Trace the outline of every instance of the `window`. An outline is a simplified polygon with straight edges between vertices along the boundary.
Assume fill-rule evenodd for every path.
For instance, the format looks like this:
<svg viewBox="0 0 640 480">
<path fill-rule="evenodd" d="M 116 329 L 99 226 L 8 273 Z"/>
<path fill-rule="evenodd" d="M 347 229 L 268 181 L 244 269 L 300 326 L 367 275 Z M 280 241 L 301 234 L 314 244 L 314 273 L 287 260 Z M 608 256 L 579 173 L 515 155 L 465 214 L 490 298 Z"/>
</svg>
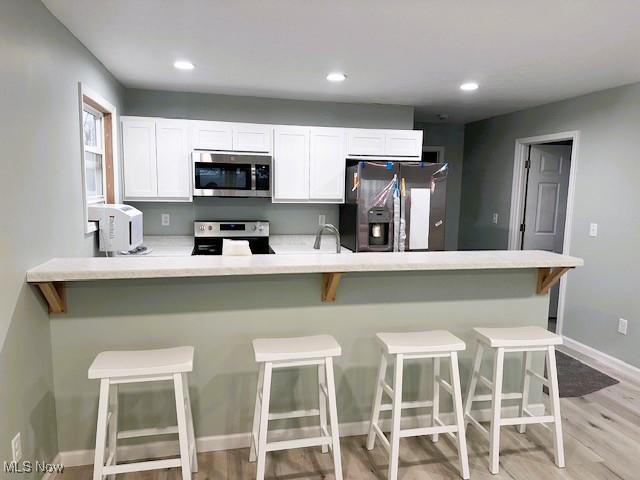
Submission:
<svg viewBox="0 0 640 480">
<path fill-rule="evenodd" d="M 88 221 L 88 206 L 103 203 L 117 203 L 119 199 L 119 189 L 115 180 L 118 176 L 117 159 L 117 130 L 114 126 L 117 115 L 116 108 L 98 94 L 80 83 L 79 88 L 79 111 L 81 156 L 82 182 L 78 187 L 82 189 L 83 194 L 85 229 L 85 233 L 91 233 L 97 230 L 97 223 Z"/>
<path fill-rule="evenodd" d="M 104 203 L 105 199 L 104 150 L 104 141 L 103 114 L 85 103 L 83 106 L 83 123 L 84 166 L 85 192 L 87 204 Z"/>
</svg>

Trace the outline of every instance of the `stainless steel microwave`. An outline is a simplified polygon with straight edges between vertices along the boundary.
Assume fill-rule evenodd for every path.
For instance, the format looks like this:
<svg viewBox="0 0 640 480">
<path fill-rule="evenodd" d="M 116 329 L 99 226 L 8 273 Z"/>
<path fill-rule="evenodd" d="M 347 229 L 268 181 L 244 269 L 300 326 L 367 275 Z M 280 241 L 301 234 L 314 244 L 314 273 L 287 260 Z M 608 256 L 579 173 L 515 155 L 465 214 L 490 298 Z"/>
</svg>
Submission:
<svg viewBox="0 0 640 480">
<path fill-rule="evenodd" d="M 193 156 L 193 173 L 194 177 L 193 188 L 193 195 L 201 197 L 271 197 L 272 158 L 270 156 L 260 155 L 225 153 L 218 153 L 202 151 L 194 151 Z"/>
</svg>

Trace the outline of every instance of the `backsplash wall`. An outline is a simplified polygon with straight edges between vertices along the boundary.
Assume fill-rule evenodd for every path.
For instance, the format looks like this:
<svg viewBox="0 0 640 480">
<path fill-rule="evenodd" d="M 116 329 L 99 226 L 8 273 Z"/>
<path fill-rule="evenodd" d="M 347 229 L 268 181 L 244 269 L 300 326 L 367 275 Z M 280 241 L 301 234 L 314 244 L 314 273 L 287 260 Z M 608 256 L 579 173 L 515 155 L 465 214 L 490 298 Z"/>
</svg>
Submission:
<svg viewBox="0 0 640 480">
<path fill-rule="evenodd" d="M 144 228 L 144 233 L 148 235 L 193 235 L 193 220 L 269 220 L 271 234 L 315 234 L 318 227 L 319 214 L 325 215 L 326 222 L 337 225 L 338 219 L 338 204 L 273 204 L 270 199 L 240 198 L 196 198 L 193 203 L 179 203 L 127 202 L 143 212 Z M 161 226 L 161 214 L 170 214 L 170 226 Z"/>
</svg>

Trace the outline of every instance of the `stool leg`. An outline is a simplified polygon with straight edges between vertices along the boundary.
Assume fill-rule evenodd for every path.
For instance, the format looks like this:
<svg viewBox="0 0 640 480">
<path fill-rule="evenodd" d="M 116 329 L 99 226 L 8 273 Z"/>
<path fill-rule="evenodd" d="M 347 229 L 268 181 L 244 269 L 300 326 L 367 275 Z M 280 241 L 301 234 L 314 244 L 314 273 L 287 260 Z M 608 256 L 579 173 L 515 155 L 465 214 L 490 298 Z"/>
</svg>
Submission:
<svg viewBox="0 0 640 480">
<path fill-rule="evenodd" d="M 330 422 L 331 426 L 332 450 L 334 461 L 335 480 L 342 480 L 343 476 L 342 475 L 341 454 L 339 436 L 339 426 L 337 413 L 336 396 L 335 384 L 333 366 L 333 362 L 331 357 L 326 357 L 325 362 L 326 376 L 328 396 Z"/>
<path fill-rule="evenodd" d="M 254 410 L 253 422 L 250 443 L 250 449 L 249 462 L 252 462 L 256 461 L 256 452 L 259 434 L 260 416 L 260 411 L 261 405 L 259 392 L 263 382 L 264 370 L 264 363 L 260 363 L 259 368 L 258 379 L 256 389 L 256 396 Z"/>
<path fill-rule="evenodd" d="M 502 393 L 504 354 L 504 348 L 497 348 L 494 357 L 493 387 L 492 404 L 492 416 L 490 428 L 490 472 L 496 475 L 499 471 L 500 428 Z"/>
<path fill-rule="evenodd" d="M 118 416 L 118 385 L 114 385 L 110 387 L 109 395 L 110 399 L 110 410 L 111 414 L 108 429 L 108 445 L 109 455 L 113 455 L 112 465 L 116 465 L 117 461 L 117 457 L 116 453 L 117 449 Z M 117 476 L 113 475 L 109 475 L 111 480 L 115 480 Z"/>
<path fill-rule="evenodd" d="M 440 357 L 433 357 L 433 402 L 432 411 L 431 426 L 435 427 L 438 425 L 436 421 L 439 415 L 440 393 L 440 385 L 439 381 L 440 371 Z M 436 433 L 432 435 L 432 440 L 434 443 L 438 441 L 438 434 Z"/>
<path fill-rule="evenodd" d="M 450 368 L 451 384 L 453 392 L 453 403 L 457 432 L 456 436 L 458 443 L 458 450 L 460 465 L 460 474 L 463 479 L 469 479 L 469 468 L 465 429 L 463 415 L 461 391 L 458 360 L 457 352 L 452 352 L 450 360 Z"/>
<path fill-rule="evenodd" d="M 106 444 L 107 424 L 109 400 L 109 378 L 103 378 L 100 383 L 100 387 L 98 411 L 95 452 L 94 457 L 94 463 L 93 480 L 102 480 L 105 461 L 104 457 Z"/>
<path fill-rule="evenodd" d="M 327 431 L 326 403 L 326 399 L 322 387 L 324 384 L 326 387 L 326 379 L 325 368 L 323 364 L 319 364 L 318 367 L 318 381 L 319 401 L 319 405 L 320 435 L 324 435 L 323 431 Z M 322 453 L 328 453 L 328 446 L 324 443 L 321 448 Z"/>
<path fill-rule="evenodd" d="M 563 468 L 565 467 L 564 451 L 562 431 L 562 424 L 560 408 L 559 392 L 557 374 L 557 370 L 555 352 L 555 347 L 549 346 L 547 354 L 547 365 L 549 373 L 549 396 L 552 414 L 555 420 L 554 425 L 554 446 L 555 462 L 558 467 Z"/>
<path fill-rule="evenodd" d="M 371 451 L 374 447 L 376 438 L 376 434 L 373 426 L 378 424 L 383 392 L 382 385 L 385 379 L 387 367 L 387 358 L 384 352 L 382 352 L 381 357 L 377 379 L 374 401 L 373 402 L 370 427 L 367 439 L 366 448 Z"/>
<path fill-rule="evenodd" d="M 191 403 L 188 382 L 188 376 L 186 372 L 182 374 L 184 392 L 188 438 L 191 460 L 191 472 L 195 474 L 198 470 L 197 451 L 194 429 Z"/>
<path fill-rule="evenodd" d="M 268 362 L 264 364 L 264 369 L 262 385 L 262 398 L 260 412 L 259 430 L 257 452 L 257 459 L 256 480 L 263 480 L 265 474 L 266 452 L 269 409 L 272 368 L 272 362 Z"/>
<path fill-rule="evenodd" d="M 522 396 L 520 404 L 519 415 L 520 417 L 524 417 L 524 411 L 528 405 L 528 399 L 530 387 L 530 377 L 527 372 L 531 369 L 532 357 L 531 352 L 523 352 L 522 383 Z M 526 431 L 526 424 L 521 424 L 518 429 L 519 433 L 524 434 Z"/>
<path fill-rule="evenodd" d="M 402 400 L 403 366 L 403 354 L 395 354 L 394 379 L 393 393 L 392 414 L 392 426 L 390 438 L 390 450 L 389 463 L 388 480 L 397 480 L 399 459 L 399 438 L 401 418 Z"/>
<path fill-rule="evenodd" d="M 483 353 L 483 346 L 478 341 L 476 345 L 473 363 L 472 365 L 471 376 L 469 384 L 467 396 L 465 402 L 464 410 L 465 430 L 468 423 L 467 417 L 471 417 L 472 406 L 474 399 L 479 376 Z"/>
<path fill-rule="evenodd" d="M 189 450 L 189 439 L 185 403 L 183 379 L 182 374 L 178 373 L 173 375 L 178 431 L 178 435 L 180 458 L 182 474 L 182 480 L 191 480 L 191 462 Z"/>
</svg>

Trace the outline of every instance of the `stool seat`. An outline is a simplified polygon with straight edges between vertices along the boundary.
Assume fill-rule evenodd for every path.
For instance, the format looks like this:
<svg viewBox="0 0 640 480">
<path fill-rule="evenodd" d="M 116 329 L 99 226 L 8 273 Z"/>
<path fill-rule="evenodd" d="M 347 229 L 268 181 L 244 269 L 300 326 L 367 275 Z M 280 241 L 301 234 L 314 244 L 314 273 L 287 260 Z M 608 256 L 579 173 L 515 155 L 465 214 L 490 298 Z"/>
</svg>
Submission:
<svg viewBox="0 0 640 480">
<path fill-rule="evenodd" d="M 87 377 L 90 379 L 169 374 L 191 372 L 193 368 L 194 347 L 189 346 L 162 349 L 131 351 L 106 351 L 98 354 L 89 368 Z"/>
<path fill-rule="evenodd" d="M 460 339 L 449 332 L 444 330 L 436 330 L 432 331 L 406 332 L 382 332 L 375 335 L 387 354 L 402 354 L 442 352 L 463 351 L 466 347 L 465 342 Z"/>
<path fill-rule="evenodd" d="M 329 335 L 316 335 L 316 336 L 281 338 L 268 338 L 254 339 L 252 343 L 256 362 L 275 362 L 280 361 L 309 359 L 333 357 L 341 355 L 341 347 L 333 337 Z"/>
<path fill-rule="evenodd" d="M 562 337 L 547 330 L 541 327 L 533 326 L 525 326 L 527 327 L 497 328 L 473 328 L 478 340 L 487 345 L 497 348 L 544 346 L 549 346 L 562 344 Z"/>
</svg>

